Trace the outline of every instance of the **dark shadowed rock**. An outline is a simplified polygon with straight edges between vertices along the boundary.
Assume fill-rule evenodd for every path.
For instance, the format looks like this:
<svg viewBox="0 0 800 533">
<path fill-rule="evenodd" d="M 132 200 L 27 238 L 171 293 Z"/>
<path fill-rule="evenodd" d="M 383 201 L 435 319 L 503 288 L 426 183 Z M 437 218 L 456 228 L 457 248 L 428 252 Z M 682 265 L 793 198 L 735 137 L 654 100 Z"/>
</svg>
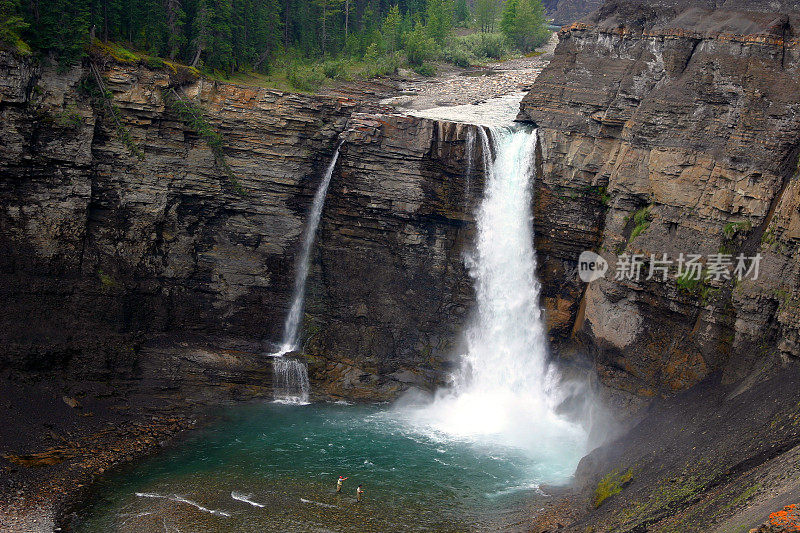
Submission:
<svg viewBox="0 0 800 533">
<path fill-rule="evenodd" d="M 473 177 L 465 179 L 465 126 L 393 115 L 353 115 L 378 106 L 339 96 L 309 96 L 193 79 L 178 87 L 169 73 L 129 64 L 108 64 L 102 71 L 122 125 L 129 130 L 131 143 L 122 143 L 107 106 L 87 92 L 89 72 L 79 68 L 60 74 L 53 66 L 35 66 L 0 51 L 0 125 L 4 141 L 0 147 L 0 202 L 0 271 L 5 309 L 0 320 L 0 365 L 26 371 L 60 370 L 70 375 L 103 379 L 115 375 L 137 375 L 149 362 L 182 353 L 180 338 L 189 334 L 196 346 L 204 337 L 212 351 L 220 339 L 246 345 L 249 352 L 271 352 L 280 338 L 292 291 L 296 257 L 311 200 L 340 137 L 346 140 L 333 180 L 312 263 L 305 328 L 306 351 L 358 367 L 359 373 L 378 376 L 407 371 L 418 373 L 417 385 L 429 387 L 441 380 L 471 302 L 471 283 L 462 263 L 474 228 L 471 211 L 482 189 L 480 164 L 473 165 Z M 203 139 L 165 104 L 164 92 L 198 104 L 211 127 L 220 132 L 231 177 Z M 166 346 L 174 336 L 175 351 L 150 352 L 151 339 Z M 397 380 L 399 391 L 409 383 Z"/>
</svg>

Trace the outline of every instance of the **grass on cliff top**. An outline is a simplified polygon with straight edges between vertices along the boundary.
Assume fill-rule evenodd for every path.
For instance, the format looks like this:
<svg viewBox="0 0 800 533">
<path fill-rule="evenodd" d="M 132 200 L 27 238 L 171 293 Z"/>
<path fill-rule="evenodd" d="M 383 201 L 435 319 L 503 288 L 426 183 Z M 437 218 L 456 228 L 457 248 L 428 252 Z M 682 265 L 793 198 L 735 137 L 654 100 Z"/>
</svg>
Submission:
<svg viewBox="0 0 800 533">
<path fill-rule="evenodd" d="M 237 72 L 230 76 L 226 76 L 222 73 L 218 71 L 212 72 L 203 72 L 205 76 L 211 79 L 242 85 L 258 87 L 277 90 L 286 92 L 290 92 L 294 90 L 289 82 L 285 71 L 278 71 L 267 74 L 252 71 L 244 72 Z"/>
<path fill-rule="evenodd" d="M 17 38 L 12 41 L 0 41 L 0 50 L 7 50 L 21 57 L 26 57 L 32 55 L 32 50 L 29 45 L 20 38 Z"/>
<path fill-rule="evenodd" d="M 105 42 L 95 39 L 90 48 L 90 56 L 109 58 L 118 63 L 137 64 L 141 64 L 152 70 L 161 70 L 166 71 L 171 74 L 183 74 L 187 79 L 199 76 L 201 72 L 197 69 L 181 63 L 150 55 L 144 52 L 131 49 L 120 43 L 112 42 Z"/>
</svg>

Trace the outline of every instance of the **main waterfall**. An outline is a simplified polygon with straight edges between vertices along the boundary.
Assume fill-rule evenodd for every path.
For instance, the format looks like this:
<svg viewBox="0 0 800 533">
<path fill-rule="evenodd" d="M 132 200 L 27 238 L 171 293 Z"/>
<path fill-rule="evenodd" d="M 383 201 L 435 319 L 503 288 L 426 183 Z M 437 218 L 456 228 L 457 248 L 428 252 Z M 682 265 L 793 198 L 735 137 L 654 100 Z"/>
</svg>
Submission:
<svg viewBox="0 0 800 533">
<path fill-rule="evenodd" d="M 483 148 L 486 183 L 484 197 L 476 214 L 477 240 L 474 252 L 465 259 L 475 281 L 477 310 L 466 335 L 467 348 L 461 369 L 452 376 L 453 387 L 440 393 L 432 404 L 416 412 L 415 420 L 441 435 L 516 447 L 530 452 L 540 465 L 548 464 L 559 465 L 568 476 L 581 453 L 586 437 L 582 427 L 558 415 L 555 409 L 560 401 L 557 372 L 548 366 L 546 334 L 539 302 L 540 285 L 536 278 L 536 259 L 533 243 L 532 212 L 532 181 L 536 171 L 536 131 L 522 126 L 479 130 Z"/>
</svg>

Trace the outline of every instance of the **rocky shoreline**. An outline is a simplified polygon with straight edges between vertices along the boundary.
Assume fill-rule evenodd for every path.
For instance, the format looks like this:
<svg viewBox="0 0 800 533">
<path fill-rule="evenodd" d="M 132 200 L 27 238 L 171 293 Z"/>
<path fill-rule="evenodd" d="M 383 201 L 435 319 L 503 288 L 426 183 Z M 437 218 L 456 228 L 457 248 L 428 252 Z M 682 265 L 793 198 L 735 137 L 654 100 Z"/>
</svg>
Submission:
<svg viewBox="0 0 800 533">
<path fill-rule="evenodd" d="M 115 468 L 156 452 L 190 429 L 197 427 L 205 418 L 202 410 L 184 411 L 175 406 L 138 405 L 112 398 L 85 394 L 80 400 L 59 394 L 61 388 L 41 384 L 24 385 L 4 379 L 0 384 L 4 398 L 12 398 L 11 405 L 5 404 L 1 418 L 4 425 L 14 424 L 14 435 L 3 432 L 0 463 L 3 473 L 0 490 L 0 529 L 6 531 L 45 532 L 67 530 L 71 509 L 90 494 L 92 484 Z"/>
</svg>

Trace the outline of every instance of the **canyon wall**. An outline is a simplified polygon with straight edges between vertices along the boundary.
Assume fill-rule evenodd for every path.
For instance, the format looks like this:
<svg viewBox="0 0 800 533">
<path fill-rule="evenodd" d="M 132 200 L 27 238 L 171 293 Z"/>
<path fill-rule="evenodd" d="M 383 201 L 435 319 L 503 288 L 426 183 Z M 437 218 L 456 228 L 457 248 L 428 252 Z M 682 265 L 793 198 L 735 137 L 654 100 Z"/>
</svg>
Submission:
<svg viewBox="0 0 800 533">
<path fill-rule="evenodd" d="M 306 350 L 340 364 L 330 377 L 340 387 L 343 382 L 357 384 L 355 371 L 340 366 L 342 362 L 356 361 L 364 381 L 363 394 L 372 396 L 376 383 L 388 379 L 431 387 L 441 384 L 462 351 L 462 334 L 473 300 L 473 282 L 465 267 L 464 256 L 473 246 L 475 226 L 472 212 L 483 191 L 482 149 L 474 126 L 391 114 L 361 113 L 353 116 L 345 132 L 339 168 L 332 181 L 318 239 L 318 274 L 312 277 L 307 304 Z M 465 147 L 469 129 L 473 129 L 471 152 Z"/>
<path fill-rule="evenodd" d="M 58 369 L 83 377 L 141 373 L 156 358 L 155 373 L 196 360 L 202 373 L 209 347 L 218 346 L 219 365 L 236 365 L 227 348 L 255 354 L 268 353 L 280 338 L 292 290 L 294 265 L 311 199 L 343 131 L 345 140 L 320 232 L 322 244 L 314 254 L 308 299 L 306 350 L 348 360 L 330 370 L 356 376 L 398 373 L 401 382 L 433 383 L 441 378 L 440 360 L 449 352 L 472 294 L 462 257 L 473 224 L 467 212 L 481 188 L 479 167 L 468 191 L 463 170 L 466 133 L 463 127 L 400 117 L 368 118 L 357 111 L 382 111 L 376 105 L 344 98 L 299 95 L 200 79 L 184 68 L 109 61 L 98 68 L 111 98 L 102 98 L 88 65 L 63 72 L 0 52 L 0 174 L 0 275 L 5 309 L 0 320 L 0 362 L 5 369 L 44 371 Z M 192 103 L 188 111 L 202 118 L 198 123 L 165 102 L 165 96 Z M 209 144 L 208 129 L 221 133 L 224 159 Z M 402 374 L 428 364 L 432 373 Z"/>
<path fill-rule="evenodd" d="M 1 365 L 18 370 L 65 369 L 80 376 L 178 369 L 189 360 L 198 376 L 211 358 L 218 374 L 237 362 L 232 353 L 249 353 L 245 367 L 252 370 L 279 341 L 291 295 L 296 258 L 310 201 L 338 142 L 344 140 L 320 226 L 309 279 L 302 351 L 310 356 L 312 375 L 329 394 L 386 398 L 411 384 L 433 389 L 453 366 L 472 301 L 472 282 L 463 264 L 475 231 L 472 213 L 483 188 L 480 142 L 467 161 L 469 126 L 398 115 L 366 98 L 300 95 L 201 79 L 183 67 L 118 62 L 93 56 L 112 98 L 100 96 L 88 65 L 65 72 L 4 53 L 0 54 L 0 206 L 0 268 L 6 312 L 0 317 Z M 535 197 L 536 238 L 548 325 L 554 350 L 565 359 L 589 356 L 606 384 L 645 397 L 686 389 L 716 371 L 729 381 L 798 354 L 798 196 L 795 177 L 800 146 L 798 7 L 787 1 L 765 12 L 747 1 L 716 3 L 610 1 L 584 21 L 562 29 L 556 55 L 522 103 L 519 119 L 538 123 L 542 157 Z M 619 254 L 709 255 L 719 253 L 762 255 L 758 280 L 676 281 L 614 279 Z M 611 265 L 605 278 L 585 285 L 576 277 L 577 258 L 582 250 L 598 251 Z M 165 101 L 165 96 L 191 103 L 198 122 Z M 223 146 L 219 152 L 208 130 L 219 131 Z"/>
<path fill-rule="evenodd" d="M 598 9 L 602 4 L 602 0 L 544 0 L 543 4 L 549 17 L 555 25 L 563 25 L 571 23 L 581 19 Z"/>
<path fill-rule="evenodd" d="M 797 37 L 800 9 L 794 2 L 740 2 L 608 2 L 590 18 L 561 30 L 555 55 L 522 103 L 519 119 L 538 123 L 543 160 L 542 177 L 537 183 L 535 222 L 544 294 L 552 340 L 565 358 L 577 352 L 591 353 L 601 377 L 612 386 L 645 396 L 685 389 L 717 371 L 729 382 L 780 360 L 797 359 L 800 322 L 800 270 L 797 258 L 800 192 L 797 179 L 800 139 L 800 42 Z M 652 253 L 659 259 L 665 253 L 674 261 L 682 254 L 703 254 L 708 269 L 710 254 L 761 255 L 759 279 L 688 282 L 676 279 L 675 264 L 667 280 L 646 279 Z M 595 250 L 610 264 L 606 277 L 586 285 L 577 278 L 577 259 L 582 250 Z M 640 280 L 615 279 L 615 267 L 620 254 L 642 254 L 645 262 Z"/>
</svg>

